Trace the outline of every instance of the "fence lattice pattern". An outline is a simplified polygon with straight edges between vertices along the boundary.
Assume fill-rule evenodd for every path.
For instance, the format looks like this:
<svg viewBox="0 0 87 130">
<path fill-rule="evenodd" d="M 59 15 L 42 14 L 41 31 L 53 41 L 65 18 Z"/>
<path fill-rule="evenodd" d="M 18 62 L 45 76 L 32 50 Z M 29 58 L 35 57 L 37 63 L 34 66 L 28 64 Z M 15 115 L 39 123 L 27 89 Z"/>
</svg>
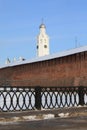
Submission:
<svg viewBox="0 0 87 130">
<path fill-rule="evenodd" d="M 50 109 L 64 107 L 69 107 L 81 105 L 87 105 L 87 87 L 28 87 L 25 88 L 21 87 L 20 88 L 14 87 L 0 87 L 0 110 L 3 111 L 13 111 L 20 110 L 18 111 L 37 109 Z"/>
</svg>

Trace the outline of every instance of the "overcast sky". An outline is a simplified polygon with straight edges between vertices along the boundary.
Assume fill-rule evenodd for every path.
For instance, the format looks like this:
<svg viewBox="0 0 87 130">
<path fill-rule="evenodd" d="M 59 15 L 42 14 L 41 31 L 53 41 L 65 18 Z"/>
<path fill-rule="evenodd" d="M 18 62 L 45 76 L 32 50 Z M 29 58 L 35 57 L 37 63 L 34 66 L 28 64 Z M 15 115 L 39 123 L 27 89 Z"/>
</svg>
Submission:
<svg viewBox="0 0 87 130">
<path fill-rule="evenodd" d="M 82 46 L 87 45 L 87 0 L 0 0 L 0 64 L 4 63 L 7 57 L 9 57 L 12 61 L 15 56 L 18 60 L 18 57 L 22 56 L 26 59 L 30 59 L 36 57 L 36 38 L 39 32 L 39 26 L 41 22 L 42 17 L 44 19 L 44 23 L 46 26 L 48 36 L 49 34 L 50 40 L 50 52 L 51 54 L 63 51 L 69 49 L 74 48 L 78 46 Z"/>
</svg>

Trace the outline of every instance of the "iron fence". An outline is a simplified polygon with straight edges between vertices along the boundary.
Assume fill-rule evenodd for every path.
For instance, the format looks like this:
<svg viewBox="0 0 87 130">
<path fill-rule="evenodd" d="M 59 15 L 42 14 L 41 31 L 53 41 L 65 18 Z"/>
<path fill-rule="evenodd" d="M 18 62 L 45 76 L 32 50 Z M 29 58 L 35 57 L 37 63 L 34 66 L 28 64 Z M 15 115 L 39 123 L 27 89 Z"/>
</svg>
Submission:
<svg viewBox="0 0 87 130">
<path fill-rule="evenodd" d="M 21 111 L 25 110 L 46 109 L 50 109 L 64 107 L 69 107 L 83 105 L 87 105 L 87 87 L 0 87 L 0 111 Z"/>
</svg>

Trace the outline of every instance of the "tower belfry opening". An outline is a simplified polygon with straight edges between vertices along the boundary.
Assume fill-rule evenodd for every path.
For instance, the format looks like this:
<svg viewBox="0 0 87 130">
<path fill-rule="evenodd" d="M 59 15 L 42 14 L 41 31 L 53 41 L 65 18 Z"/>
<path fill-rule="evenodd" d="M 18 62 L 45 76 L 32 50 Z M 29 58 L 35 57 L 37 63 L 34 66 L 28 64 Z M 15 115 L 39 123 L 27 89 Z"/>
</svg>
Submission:
<svg viewBox="0 0 87 130">
<path fill-rule="evenodd" d="M 42 56 L 49 55 L 49 37 L 46 33 L 46 27 L 44 23 L 42 21 L 42 23 L 39 27 L 40 31 L 39 35 L 37 37 L 37 56 L 40 56 L 38 57 Z"/>
</svg>

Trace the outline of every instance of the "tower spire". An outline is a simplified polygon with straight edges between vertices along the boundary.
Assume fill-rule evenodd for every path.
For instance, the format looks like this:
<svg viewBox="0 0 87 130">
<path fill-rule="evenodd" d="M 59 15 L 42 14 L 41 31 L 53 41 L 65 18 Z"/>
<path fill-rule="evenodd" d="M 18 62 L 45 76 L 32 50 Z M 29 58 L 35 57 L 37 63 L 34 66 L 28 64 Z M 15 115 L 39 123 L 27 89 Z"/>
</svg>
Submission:
<svg viewBox="0 0 87 130">
<path fill-rule="evenodd" d="M 42 17 L 41 23 L 44 24 L 44 19 Z"/>
</svg>

